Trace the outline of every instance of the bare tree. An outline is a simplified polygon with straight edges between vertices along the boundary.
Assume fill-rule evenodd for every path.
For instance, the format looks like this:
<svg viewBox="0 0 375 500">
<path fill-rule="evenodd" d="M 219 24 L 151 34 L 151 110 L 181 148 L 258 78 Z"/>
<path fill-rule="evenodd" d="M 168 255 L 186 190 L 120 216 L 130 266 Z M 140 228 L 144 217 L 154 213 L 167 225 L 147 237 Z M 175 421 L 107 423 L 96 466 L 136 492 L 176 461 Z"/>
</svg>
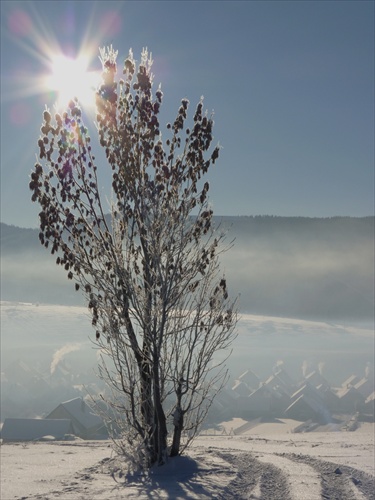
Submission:
<svg viewBox="0 0 375 500">
<path fill-rule="evenodd" d="M 104 80 L 97 91 L 97 127 L 100 145 L 104 148 L 108 165 L 99 169 L 92 151 L 90 138 L 77 100 L 72 100 L 66 112 L 52 116 L 46 108 L 39 143 L 39 161 L 31 175 L 32 200 L 40 204 L 40 242 L 58 256 L 56 260 L 86 297 L 96 332 L 95 343 L 101 350 L 100 374 L 111 388 L 111 397 L 106 398 L 119 433 L 117 444 L 123 453 L 129 451 L 139 464 L 147 468 L 156 462 L 162 465 L 169 455 L 180 454 L 199 429 L 214 395 L 214 387 L 222 385 L 226 375 L 224 362 L 229 353 L 237 319 L 235 301 L 229 299 L 225 277 L 220 274 L 219 261 L 224 235 L 213 224 L 213 214 L 208 202 L 209 185 L 201 179 L 219 156 L 219 146 L 212 147 L 213 118 L 204 113 L 202 99 L 197 106 L 189 129 L 187 125 L 188 99 L 182 99 L 175 122 L 167 125 L 167 139 L 162 142 L 158 117 L 163 95 L 160 87 L 152 94 L 151 57 L 145 49 L 138 66 L 130 50 L 123 69 L 124 79 L 116 82 L 117 54 L 111 47 L 100 51 Z M 98 174 L 106 176 L 108 167 L 112 168 L 112 192 L 109 200 L 103 194 Z"/>
</svg>

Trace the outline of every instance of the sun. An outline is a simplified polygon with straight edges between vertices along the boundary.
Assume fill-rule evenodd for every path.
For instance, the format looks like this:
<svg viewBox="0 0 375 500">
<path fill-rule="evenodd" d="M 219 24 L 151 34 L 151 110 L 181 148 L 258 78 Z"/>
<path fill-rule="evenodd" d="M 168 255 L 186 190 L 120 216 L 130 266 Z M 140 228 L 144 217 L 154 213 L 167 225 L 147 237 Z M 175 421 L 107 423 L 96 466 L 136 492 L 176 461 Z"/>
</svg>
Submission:
<svg viewBox="0 0 375 500">
<path fill-rule="evenodd" d="M 80 104 L 84 107 L 93 107 L 95 102 L 95 91 L 100 81 L 100 73 L 96 71 L 88 71 L 89 59 L 81 55 L 75 59 L 61 54 L 51 57 L 50 73 L 47 78 L 46 85 L 48 89 L 57 93 L 57 100 L 56 104 L 58 108 L 66 107 L 72 98 L 77 98 Z"/>
</svg>

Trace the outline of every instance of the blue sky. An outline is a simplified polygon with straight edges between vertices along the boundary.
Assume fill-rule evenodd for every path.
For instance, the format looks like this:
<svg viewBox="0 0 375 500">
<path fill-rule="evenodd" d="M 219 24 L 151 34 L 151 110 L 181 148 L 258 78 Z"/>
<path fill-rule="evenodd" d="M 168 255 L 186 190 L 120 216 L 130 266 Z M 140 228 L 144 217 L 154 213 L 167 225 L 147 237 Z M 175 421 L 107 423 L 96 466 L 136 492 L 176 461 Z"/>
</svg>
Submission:
<svg viewBox="0 0 375 500">
<path fill-rule="evenodd" d="M 99 70 L 98 47 L 111 44 L 118 50 L 120 64 L 131 47 L 137 60 L 143 47 L 148 47 L 154 58 L 155 86 L 161 82 L 164 95 L 163 115 L 166 122 L 174 118 L 181 98 L 188 97 L 193 108 L 203 94 L 207 110 L 215 112 L 215 138 L 223 147 L 220 159 L 209 174 L 211 200 L 216 215 L 258 215 L 325 217 L 340 215 L 363 216 L 374 214 L 374 1 L 238 1 L 64 2 L 1 1 L 1 221 L 25 227 L 38 227 L 38 206 L 31 203 L 28 185 L 30 172 L 34 164 L 44 104 L 52 106 L 56 96 L 43 85 L 53 53 L 60 51 L 68 55 L 74 55 L 85 49 L 91 56 L 91 69 Z"/>
</svg>

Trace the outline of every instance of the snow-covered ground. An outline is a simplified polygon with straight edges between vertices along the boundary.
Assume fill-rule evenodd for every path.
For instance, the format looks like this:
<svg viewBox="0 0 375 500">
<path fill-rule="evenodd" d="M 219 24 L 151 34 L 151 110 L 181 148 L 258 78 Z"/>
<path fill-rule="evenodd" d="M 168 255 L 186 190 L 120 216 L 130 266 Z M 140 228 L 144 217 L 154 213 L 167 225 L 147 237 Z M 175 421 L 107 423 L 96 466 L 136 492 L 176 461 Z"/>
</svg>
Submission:
<svg viewBox="0 0 375 500">
<path fill-rule="evenodd" d="M 354 432 L 337 431 L 332 427 L 323 432 L 292 433 L 299 422 L 283 419 L 276 423 L 263 423 L 235 433 L 245 423 L 239 419 L 222 424 L 221 432 L 206 431 L 199 436 L 185 456 L 175 458 L 162 468 L 157 468 L 147 477 L 126 478 L 107 441 L 37 442 L 6 444 L 1 445 L 1 500 L 111 500 L 128 498 L 159 499 L 256 499 L 261 500 L 353 500 L 374 499 L 374 424 L 364 423 Z M 371 324 L 339 324 L 283 318 L 242 315 L 229 366 L 233 379 L 249 367 L 261 377 L 268 376 L 274 364 L 282 361 L 293 376 L 298 375 L 304 362 L 324 366 L 325 374 L 331 383 L 340 384 L 353 373 L 363 376 L 366 367 L 374 365 L 374 330 Z M 96 352 L 89 340 L 93 335 L 86 308 L 1 302 L 1 345 L 2 371 L 8 376 L 6 365 L 17 359 L 26 360 L 34 366 L 46 366 L 51 373 L 63 361 L 90 366 L 96 362 Z"/>
<path fill-rule="evenodd" d="M 166 466 L 154 468 L 148 477 L 140 476 L 127 477 L 122 471 L 126 469 L 113 455 L 109 441 L 46 442 L 2 444 L 1 449 L 1 500 L 81 500 L 114 500 L 127 498 L 152 499 L 223 499 L 294 500 L 353 500 L 374 499 L 374 424 L 364 423 L 354 432 L 325 432 L 291 433 L 291 429 L 299 423 L 289 420 L 274 424 L 261 424 L 240 435 L 233 435 L 230 431 L 238 422 L 233 421 L 223 425 L 223 432 L 214 434 L 208 432 L 198 437 L 185 456 L 170 459 Z"/>
</svg>

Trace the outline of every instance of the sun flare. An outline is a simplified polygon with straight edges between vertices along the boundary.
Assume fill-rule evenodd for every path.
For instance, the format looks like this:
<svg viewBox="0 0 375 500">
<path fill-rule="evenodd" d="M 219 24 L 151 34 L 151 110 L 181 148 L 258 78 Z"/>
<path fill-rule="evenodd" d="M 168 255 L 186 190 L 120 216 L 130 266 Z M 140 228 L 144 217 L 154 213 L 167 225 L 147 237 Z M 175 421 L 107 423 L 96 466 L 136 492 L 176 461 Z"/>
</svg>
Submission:
<svg viewBox="0 0 375 500">
<path fill-rule="evenodd" d="M 95 90 L 98 85 L 100 80 L 100 76 L 99 72 L 89 71 L 88 68 L 89 62 L 88 58 L 81 56 L 76 59 L 70 58 L 63 55 L 56 55 L 51 62 L 51 72 L 46 81 L 48 89 L 57 93 L 57 107 L 66 107 L 70 100 L 76 97 L 82 106 L 91 107 L 95 104 Z"/>
</svg>

